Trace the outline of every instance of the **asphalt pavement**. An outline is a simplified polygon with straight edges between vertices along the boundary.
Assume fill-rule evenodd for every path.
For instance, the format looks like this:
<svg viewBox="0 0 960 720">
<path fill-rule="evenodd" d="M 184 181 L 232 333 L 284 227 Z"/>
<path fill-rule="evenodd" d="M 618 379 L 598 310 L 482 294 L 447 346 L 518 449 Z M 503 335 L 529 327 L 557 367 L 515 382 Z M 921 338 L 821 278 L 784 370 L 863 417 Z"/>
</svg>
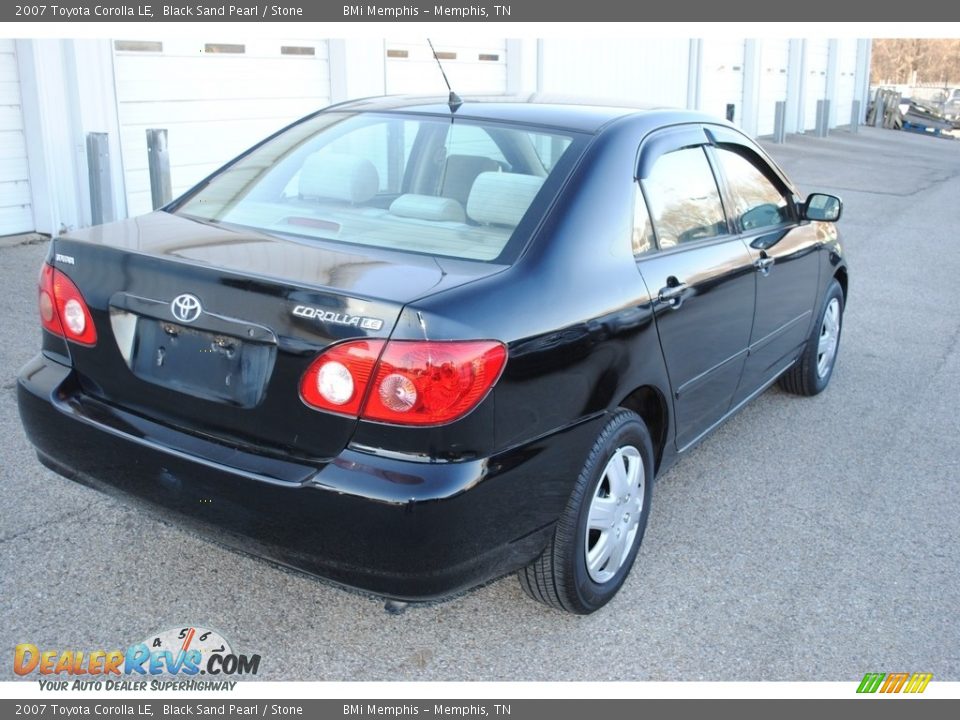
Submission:
<svg viewBox="0 0 960 720">
<path fill-rule="evenodd" d="M 529 601 L 512 575 L 452 600 L 388 615 L 381 602 L 231 551 L 54 474 L 38 464 L 19 424 L 14 377 L 40 344 L 35 284 L 46 244 L 0 246 L 0 458 L 0 648 L 11 654 L 0 665 L 0 679 L 11 678 L 12 646 L 27 641 L 50 650 L 125 647 L 155 631 L 192 624 L 217 629 L 241 652 L 262 654 L 261 680 L 859 680 L 867 672 L 932 672 L 935 680 L 960 680 L 960 349 L 960 143 L 865 127 L 859 134 L 838 131 L 826 139 L 795 137 L 769 150 L 803 190 L 839 193 L 846 203 L 840 228 L 851 267 L 850 294 L 837 367 L 827 392 L 805 400 L 772 388 L 702 443 L 658 482 L 644 545 L 624 589 L 605 609 L 589 617 L 571 617 Z"/>
</svg>

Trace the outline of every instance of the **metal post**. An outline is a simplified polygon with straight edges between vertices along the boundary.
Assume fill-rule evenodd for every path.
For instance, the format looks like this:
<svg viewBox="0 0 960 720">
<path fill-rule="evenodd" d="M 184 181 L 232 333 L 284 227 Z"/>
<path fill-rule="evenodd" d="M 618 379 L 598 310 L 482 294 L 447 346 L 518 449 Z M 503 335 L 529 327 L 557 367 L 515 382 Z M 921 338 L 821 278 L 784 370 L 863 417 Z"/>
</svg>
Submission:
<svg viewBox="0 0 960 720">
<path fill-rule="evenodd" d="M 859 100 L 854 100 L 852 103 L 850 131 L 856 134 L 859 130 L 859 125 L 861 121 L 861 112 L 860 110 L 861 104 Z"/>
<path fill-rule="evenodd" d="M 89 132 L 86 138 L 86 144 L 90 197 L 91 219 L 92 225 L 98 225 L 115 220 L 110 167 L 108 133 Z"/>
<path fill-rule="evenodd" d="M 146 133 L 148 153 L 149 171 L 152 205 L 155 210 L 169 203 L 172 197 L 169 155 L 166 129 L 147 129 Z"/>
<path fill-rule="evenodd" d="M 786 101 L 776 101 L 775 106 L 774 131 L 773 136 L 773 142 L 777 144 L 781 144 L 785 143 L 785 139 L 786 133 L 785 129 L 786 115 Z"/>
<path fill-rule="evenodd" d="M 815 135 L 817 137 L 827 137 L 829 133 L 829 123 L 830 101 L 826 99 L 817 100 Z"/>
<path fill-rule="evenodd" d="M 824 137 L 823 124 L 824 115 L 823 110 L 824 100 L 817 100 L 816 106 L 815 123 L 815 137 Z"/>
</svg>

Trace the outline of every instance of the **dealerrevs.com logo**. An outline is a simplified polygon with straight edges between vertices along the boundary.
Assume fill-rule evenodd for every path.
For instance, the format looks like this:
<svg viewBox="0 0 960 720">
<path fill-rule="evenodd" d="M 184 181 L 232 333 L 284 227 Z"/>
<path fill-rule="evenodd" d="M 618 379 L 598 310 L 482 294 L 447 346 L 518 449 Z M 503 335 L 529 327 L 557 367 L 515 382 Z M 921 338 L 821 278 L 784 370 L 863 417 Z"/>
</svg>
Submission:
<svg viewBox="0 0 960 720">
<path fill-rule="evenodd" d="M 258 654 L 245 655 L 234 652 L 227 640 L 219 632 L 195 626 L 188 626 L 157 633 L 124 649 L 83 651 L 71 649 L 42 649 L 30 642 L 15 646 L 13 669 L 18 676 L 38 676 L 42 690 L 147 690 L 232 690 L 237 681 L 226 678 L 257 675 L 262 657 Z"/>
</svg>

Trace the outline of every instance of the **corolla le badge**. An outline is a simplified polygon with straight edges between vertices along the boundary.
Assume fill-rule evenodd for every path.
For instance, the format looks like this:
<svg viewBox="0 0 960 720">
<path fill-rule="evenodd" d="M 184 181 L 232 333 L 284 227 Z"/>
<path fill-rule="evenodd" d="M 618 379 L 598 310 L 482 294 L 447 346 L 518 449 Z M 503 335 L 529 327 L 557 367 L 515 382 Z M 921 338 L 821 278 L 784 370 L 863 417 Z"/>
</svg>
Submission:
<svg viewBox="0 0 960 720">
<path fill-rule="evenodd" d="M 178 296 L 171 302 L 171 312 L 174 318 L 182 322 L 189 323 L 194 321 L 200 316 L 202 309 L 201 303 L 197 297 L 191 294 L 186 293 Z"/>
<path fill-rule="evenodd" d="M 362 329 L 376 331 L 383 327 L 383 320 L 377 318 L 351 315 L 298 304 L 292 311 L 293 316 L 315 319 L 319 322 L 338 325 L 358 327 Z"/>
</svg>

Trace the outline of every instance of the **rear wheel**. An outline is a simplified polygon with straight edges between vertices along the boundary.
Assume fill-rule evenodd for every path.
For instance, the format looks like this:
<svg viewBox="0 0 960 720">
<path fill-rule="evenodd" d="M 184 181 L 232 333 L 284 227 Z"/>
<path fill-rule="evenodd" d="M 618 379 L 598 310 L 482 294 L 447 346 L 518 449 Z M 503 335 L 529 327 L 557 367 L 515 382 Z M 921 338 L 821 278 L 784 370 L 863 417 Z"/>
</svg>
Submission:
<svg viewBox="0 0 960 720">
<path fill-rule="evenodd" d="M 828 287 L 820 312 L 819 319 L 807 341 L 807 345 L 797 362 L 780 377 L 779 384 L 784 390 L 796 394 L 808 396 L 816 395 L 824 390 L 828 384 L 832 375 L 839 346 L 844 306 L 843 290 L 835 278 Z"/>
<path fill-rule="evenodd" d="M 650 507 L 653 475 L 653 451 L 649 433 L 641 418 L 631 411 L 621 410 L 616 413 L 599 435 L 582 469 L 564 512 L 557 524 L 552 542 L 538 559 L 519 572 L 520 585 L 531 597 L 552 607 L 579 614 L 589 614 L 606 604 L 620 589 L 633 564 L 644 534 Z"/>
</svg>

